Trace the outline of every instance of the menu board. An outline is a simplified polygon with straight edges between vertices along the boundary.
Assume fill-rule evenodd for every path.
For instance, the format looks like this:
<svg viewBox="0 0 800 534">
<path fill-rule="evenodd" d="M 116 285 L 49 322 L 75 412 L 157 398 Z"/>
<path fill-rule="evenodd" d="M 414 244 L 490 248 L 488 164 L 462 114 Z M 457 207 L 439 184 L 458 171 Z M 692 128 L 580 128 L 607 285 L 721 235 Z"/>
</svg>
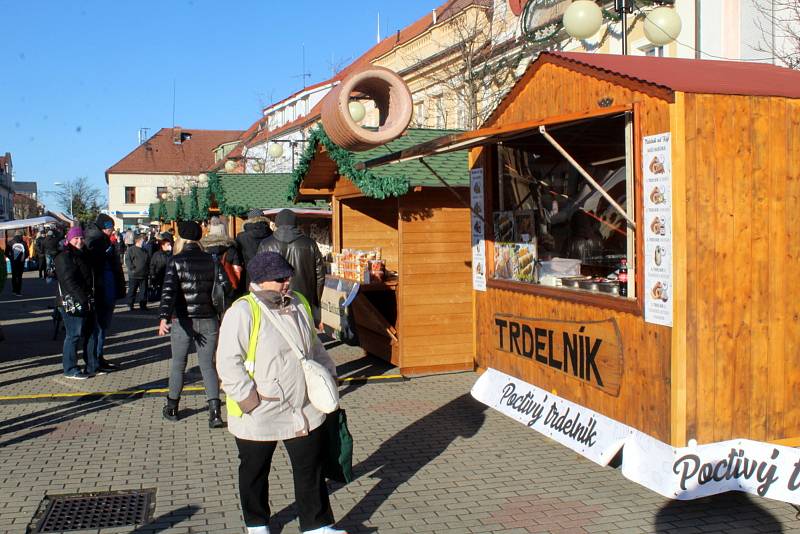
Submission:
<svg viewBox="0 0 800 534">
<path fill-rule="evenodd" d="M 644 236 L 644 298 L 645 320 L 652 323 L 671 327 L 673 321 L 672 288 L 672 188 L 671 143 L 670 133 L 643 137 L 643 152 Z"/>
<path fill-rule="evenodd" d="M 482 168 L 476 168 L 471 170 L 470 174 L 471 180 L 470 187 L 472 254 L 473 288 L 479 291 L 486 291 L 485 238 L 484 179 L 484 173 Z"/>
</svg>

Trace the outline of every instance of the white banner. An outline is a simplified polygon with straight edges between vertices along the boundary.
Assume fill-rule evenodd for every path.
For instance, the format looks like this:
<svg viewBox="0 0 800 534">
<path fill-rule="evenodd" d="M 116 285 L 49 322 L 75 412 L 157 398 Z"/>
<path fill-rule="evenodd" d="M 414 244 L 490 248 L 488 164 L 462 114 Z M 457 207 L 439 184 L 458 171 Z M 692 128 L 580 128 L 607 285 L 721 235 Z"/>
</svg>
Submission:
<svg viewBox="0 0 800 534">
<path fill-rule="evenodd" d="M 470 182 L 471 216 L 471 230 L 473 285 L 474 290 L 482 291 L 486 291 L 486 269 L 485 260 L 486 256 L 484 239 L 485 233 L 484 186 L 484 173 L 482 168 L 475 168 L 470 171 L 471 183 Z"/>
<path fill-rule="evenodd" d="M 673 316 L 672 293 L 672 197 L 671 140 L 670 133 L 643 137 L 643 149 L 644 238 L 644 297 L 645 319 L 648 322 L 672 327 Z"/>
<path fill-rule="evenodd" d="M 741 491 L 789 503 L 800 504 L 800 449 L 743 439 L 675 448 L 638 430 L 494 369 L 489 368 L 472 387 L 472 397 L 566 446 L 598 464 L 605 465 L 622 449 L 622 473 L 626 478 L 666 497 L 683 500 L 689 500 L 730 491 Z"/>
</svg>

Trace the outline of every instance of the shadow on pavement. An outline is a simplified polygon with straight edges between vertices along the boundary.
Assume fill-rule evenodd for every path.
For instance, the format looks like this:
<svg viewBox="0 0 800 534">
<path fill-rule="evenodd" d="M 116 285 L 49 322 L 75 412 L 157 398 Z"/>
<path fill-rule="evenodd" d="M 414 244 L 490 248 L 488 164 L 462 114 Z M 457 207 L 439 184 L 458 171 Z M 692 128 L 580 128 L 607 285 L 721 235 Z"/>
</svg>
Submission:
<svg viewBox="0 0 800 534">
<path fill-rule="evenodd" d="M 467 393 L 453 400 L 406 427 L 385 442 L 371 455 L 353 468 L 355 479 L 374 471 L 369 477 L 379 479 L 376 485 L 337 522 L 340 528 L 345 528 L 351 534 L 378 531 L 364 525 L 398 487 L 405 483 L 441 454 L 458 438 L 470 438 L 478 432 L 484 423 L 487 406 L 475 400 Z M 281 532 L 284 526 L 298 516 L 294 504 L 280 511 L 271 518 L 272 531 Z M 331 494 L 343 485 L 331 482 Z M 357 447 L 359 436 L 354 434 L 354 441 Z"/>
<path fill-rule="evenodd" d="M 339 378 L 352 377 L 365 377 L 381 375 L 385 374 L 389 371 L 397 368 L 390 363 L 380 358 L 367 354 L 362 357 L 337 365 L 337 374 Z M 348 382 L 339 392 L 340 398 L 345 396 L 366 385 L 366 382 Z"/>
<path fill-rule="evenodd" d="M 658 511 L 655 521 L 655 532 L 662 534 L 682 534 L 688 531 L 697 531 L 698 525 L 710 530 L 717 525 L 723 532 L 735 524 L 737 533 L 780 533 L 784 532 L 781 522 L 768 510 L 747 494 L 738 492 L 729 492 L 710 497 L 687 501 L 676 500 L 670 501 Z"/>
<path fill-rule="evenodd" d="M 195 505 L 186 505 L 153 519 L 150 523 L 140 526 L 130 533 L 135 534 L 139 533 L 144 534 L 153 534 L 165 531 L 170 529 L 182 522 L 190 518 L 199 512 L 200 508 Z"/>
<path fill-rule="evenodd" d="M 103 397 L 90 400 L 79 398 L 72 401 L 59 403 L 55 406 L 16 417 L 0 421 L 0 435 L 4 436 L 13 433 L 29 430 L 29 432 L 0 443 L 0 449 L 11 445 L 20 443 L 41 437 L 56 430 L 55 426 L 81 417 L 114 408 L 137 400 L 141 398 L 142 394 L 134 394 L 124 397 Z M 133 390 L 150 389 L 164 386 L 166 378 L 134 386 L 128 389 Z M 180 411 L 181 420 L 206 410 L 202 409 L 185 409 Z M 160 407 L 154 416 L 160 417 Z"/>
</svg>

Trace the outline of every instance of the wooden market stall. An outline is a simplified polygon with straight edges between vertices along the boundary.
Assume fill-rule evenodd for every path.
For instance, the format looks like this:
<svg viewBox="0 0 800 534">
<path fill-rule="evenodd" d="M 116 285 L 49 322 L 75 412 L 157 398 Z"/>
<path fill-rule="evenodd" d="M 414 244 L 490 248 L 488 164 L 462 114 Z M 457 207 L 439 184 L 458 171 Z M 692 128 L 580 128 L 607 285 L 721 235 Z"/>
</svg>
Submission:
<svg viewBox="0 0 800 534">
<path fill-rule="evenodd" d="M 356 170 L 355 165 L 359 162 L 440 136 L 447 131 L 412 129 L 391 143 L 362 153 L 350 153 L 333 144 L 321 128 L 312 133 L 306 152 L 299 164 L 294 193 L 300 199 L 323 198 L 331 200 L 334 251 L 379 249 L 387 274 L 382 282 L 363 284 L 351 308 L 359 343 L 367 352 L 385 359 L 398 366 L 403 375 L 473 369 L 472 326 L 467 158 L 463 152 L 433 157 L 424 164 L 418 162 L 400 163 L 374 172 Z"/>
<path fill-rule="evenodd" d="M 800 227 L 792 216 L 800 198 L 800 72 L 762 64 L 572 53 L 542 53 L 480 130 L 443 138 L 368 162 L 368 166 L 471 146 L 471 168 L 484 171 L 483 193 L 477 195 L 485 207 L 486 291 L 476 291 L 476 366 L 494 368 L 678 446 L 693 438 L 703 443 L 740 438 L 800 445 L 800 405 L 794 400 L 800 385 L 800 301 L 792 283 L 800 276 Z"/>
</svg>

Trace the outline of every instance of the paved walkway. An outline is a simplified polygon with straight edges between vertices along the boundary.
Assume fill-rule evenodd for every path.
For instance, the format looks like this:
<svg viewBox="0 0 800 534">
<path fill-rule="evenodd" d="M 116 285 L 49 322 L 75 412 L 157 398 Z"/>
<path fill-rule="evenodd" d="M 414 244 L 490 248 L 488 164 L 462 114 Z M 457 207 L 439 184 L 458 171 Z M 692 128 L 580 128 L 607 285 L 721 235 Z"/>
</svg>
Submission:
<svg viewBox="0 0 800 534">
<path fill-rule="evenodd" d="M 347 410 L 356 445 L 354 459 L 357 480 L 346 486 L 332 485 L 331 501 L 340 526 L 352 532 L 414 533 L 599 533 L 800 532 L 794 508 L 786 504 L 734 493 L 690 502 L 669 501 L 623 478 L 617 470 L 599 467 L 473 400 L 468 392 L 477 376 L 465 373 L 417 378 L 403 382 L 346 386 L 342 391 L 342 404 Z M 118 396 L 84 399 L 0 401 L 0 532 L 23 533 L 45 494 L 148 488 L 157 488 L 155 522 L 139 528 L 105 529 L 101 532 L 184 533 L 244 533 L 237 495 L 235 444 L 226 430 L 209 431 L 203 395 L 185 395 L 178 424 L 161 420 L 162 397 Z M 7 341 L 0 343 L 0 396 L 165 387 L 169 360 L 168 339 L 155 336 L 156 314 L 117 310 L 107 357 L 122 367 L 121 371 L 79 383 L 61 378 L 60 341 L 52 341 L 49 287 L 39 280 L 26 278 L 22 298 L 12 297 L 7 287 L 0 299 L 0 316 Z M 298 532 L 291 475 L 283 448 L 278 448 L 271 475 L 272 532 Z M 345 345 L 331 346 L 342 374 L 389 373 L 393 370 Z M 202 384 L 196 366 L 189 374 L 189 385 Z"/>
</svg>

